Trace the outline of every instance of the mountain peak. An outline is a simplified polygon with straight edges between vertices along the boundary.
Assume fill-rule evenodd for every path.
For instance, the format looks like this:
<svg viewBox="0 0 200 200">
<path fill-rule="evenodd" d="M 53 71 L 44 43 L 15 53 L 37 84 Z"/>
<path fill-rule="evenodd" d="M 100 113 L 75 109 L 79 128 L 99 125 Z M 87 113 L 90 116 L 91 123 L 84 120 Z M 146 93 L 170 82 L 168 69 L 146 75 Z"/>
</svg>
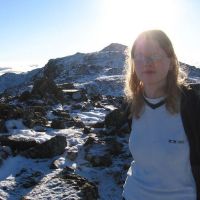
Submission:
<svg viewBox="0 0 200 200">
<path fill-rule="evenodd" d="M 122 44 L 116 43 L 111 43 L 111 44 L 101 50 L 102 51 L 126 51 L 124 50 L 128 47 Z"/>
</svg>

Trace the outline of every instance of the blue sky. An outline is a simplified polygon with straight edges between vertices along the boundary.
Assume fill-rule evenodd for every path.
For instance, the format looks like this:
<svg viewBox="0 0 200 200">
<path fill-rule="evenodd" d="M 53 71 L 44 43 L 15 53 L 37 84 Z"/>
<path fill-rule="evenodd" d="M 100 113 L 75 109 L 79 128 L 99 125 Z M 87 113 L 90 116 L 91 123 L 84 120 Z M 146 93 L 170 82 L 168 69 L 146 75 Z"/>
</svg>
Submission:
<svg viewBox="0 0 200 200">
<path fill-rule="evenodd" d="M 193 65 L 200 66 L 200 42 L 199 38 L 200 32 L 200 18 L 199 14 L 200 6 L 200 1 L 196 0 L 150 0 L 152 1 L 144 0 L 57 0 L 0 0 L 0 67 L 7 67 L 18 68 L 26 70 L 26 66 L 37 64 L 40 66 L 44 65 L 51 58 L 63 57 L 78 52 L 91 52 L 100 50 L 111 43 L 116 42 L 131 46 L 136 36 L 143 30 L 156 28 L 164 30 L 171 39 L 177 54 L 179 60 Z"/>
</svg>

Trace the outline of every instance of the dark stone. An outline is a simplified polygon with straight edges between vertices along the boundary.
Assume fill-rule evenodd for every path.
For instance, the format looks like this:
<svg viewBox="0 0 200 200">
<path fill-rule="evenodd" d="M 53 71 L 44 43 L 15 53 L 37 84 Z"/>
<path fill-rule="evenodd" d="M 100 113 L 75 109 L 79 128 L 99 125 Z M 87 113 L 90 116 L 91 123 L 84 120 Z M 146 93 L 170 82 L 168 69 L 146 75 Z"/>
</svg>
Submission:
<svg viewBox="0 0 200 200">
<path fill-rule="evenodd" d="M 33 88 L 31 92 L 31 95 L 35 96 L 39 96 L 37 97 L 44 99 L 50 103 L 56 102 L 56 103 L 60 101 L 64 101 L 64 98 L 62 90 L 58 88 L 56 84 L 54 83 L 53 79 L 50 79 L 46 77 L 42 77 L 44 78 L 39 79 L 34 82 L 34 84 Z"/>
<path fill-rule="evenodd" d="M 99 94 L 97 95 L 93 95 L 90 97 L 91 101 L 95 102 L 100 101 L 102 100 L 102 96 Z"/>
<path fill-rule="evenodd" d="M 58 129 L 64 129 L 65 127 L 65 120 L 61 119 L 53 119 L 51 124 L 51 128 Z"/>
<path fill-rule="evenodd" d="M 25 91 L 19 96 L 19 100 L 22 101 L 26 101 L 31 98 L 31 93 L 29 91 Z"/>
<path fill-rule="evenodd" d="M 89 134 L 91 130 L 89 127 L 84 127 L 83 130 L 84 135 L 85 134 Z"/>
<path fill-rule="evenodd" d="M 0 142 L 2 146 L 9 146 L 12 150 L 13 152 L 17 152 L 26 150 L 37 145 L 37 142 L 34 140 L 27 140 L 23 138 L 14 138 L 11 136 L 0 136 Z"/>
<path fill-rule="evenodd" d="M 66 111 L 58 110 L 53 110 L 52 114 L 56 116 L 61 117 L 66 119 L 70 118 L 70 114 Z"/>
<path fill-rule="evenodd" d="M 54 79 L 62 73 L 63 67 L 64 66 L 60 65 L 59 66 L 56 64 L 56 60 L 52 59 L 51 58 L 45 66 L 44 69 L 44 76 L 48 78 L 49 79 L 53 80 Z"/>
<path fill-rule="evenodd" d="M 33 128 L 35 126 L 45 126 L 47 123 L 47 119 L 43 117 L 41 117 L 35 118 L 35 116 L 32 120 L 31 118 L 25 119 L 23 120 L 23 124 L 29 128 Z"/>
<path fill-rule="evenodd" d="M 91 163 L 93 167 L 110 167 L 108 166 L 112 165 L 112 160 L 110 155 L 106 154 L 102 155 L 98 155 L 86 154 L 85 157 L 85 159 L 89 161 Z"/>
<path fill-rule="evenodd" d="M 105 121 L 106 128 L 115 127 L 115 128 L 119 128 L 124 124 L 127 122 L 126 119 L 126 117 L 124 111 L 123 111 L 120 109 L 116 109 L 114 110 L 107 115 L 106 114 Z"/>
<path fill-rule="evenodd" d="M 92 137 L 88 137 L 85 143 L 84 142 L 84 146 L 85 146 L 89 145 L 94 144 L 95 140 L 96 139 Z"/>
<path fill-rule="evenodd" d="M 30 174 L 22 176 L 21 180 L 20 181 L 21 183 L 22 181 L 21 186 L 25 188 L 29 188 L 33 187 L 38 184 L 43 174 L 42 173 L 38 171 L 35 171 Z M 22 173 L 23 175 L 23 172 Z"/>
<path fill-rule="evenodd" d="M 0 133 L 8 133 L 8 132 L 7 128 L 5 124 L 5 120 L 0 119 Z"/>
<path fill-rule="evenodd" d="M 62 178 L 68 182 L 69 183 L 77 187 L 77 188 L 80 192 L 79 196 L 80 194 L 81 199 L 86 200 L 97 200 L 99 197 L 98 191 L 98 187 L 93 183 L 89 181 L 85 178 L 82 177 L 77 174 L 70 173 L 62 171 L 60 174 L 61 178 Z"/>
<path fill-rule="evenodd" d="M 50 165 L 49 168 L 52 169 L 58 169 L 59 168 L 59 164 L 60 164 L 58 160 L 54 160 Z"/>
<path fill-rule="evenodd" d="M 47 126 L 45 125 L 49 122 L 48 121 L 45 116 L 46 114 L 46 109 L 41 107 L 42 106 L 31 106 L 27 108 L 26 109 L 24 112 L 23 121 L 24 125 L 28 127 L 29 128 L 33 128 L 35 126 Z"/>
<path fill-rule="evenodd" d="M 107 143 L 109 147 L 108 149 L 109 153 L 110 153 L 114 155 L 118 155 L 122 153 L 123 145 L 123 144 L 119 142 L 115 139 L 111 138 L 109 142 L 108 140 Z"/>
<path fill-rule="evenodd" d="M 73 161 L 77 158 L 78 154 L 79 153 L 75 150 L 68 150 L 67 153 L 67 158 L 72 161 Z"/>
<path fill-rule="evenodd" d="M 15 119 L 22 118 L 23 114 L 23 110 L 19 107 L 15 107 L 17 106 L 1 103 L 0 104 L 0 119 L 6 119 L 4 120 L 11 119 Z"/>
<path fill-rule="evenodd" d="M 58 135 L 41 144 L 39 144 L 34 147 L 27 150 L 23 152 L 21 152 L 21 155 L 30 158 L 51 158 L 58 155 L 62 154 L 65 150 L 65 148 L 67 145 L 66 137 L 64 136 Z"/>
<path fill-rule="evenodd" d="M 91 126 L 91 127 L 96 128 L 104 128 L 104 121 L 102 122 L 98 122 L 92 125 Z"/>
<path fill-rule="evenodd" d="M 61 89 L 75 89 L 75 85 L 74 87 L 73 83 L 64 83 L 56 85 Z"/>
</svg>

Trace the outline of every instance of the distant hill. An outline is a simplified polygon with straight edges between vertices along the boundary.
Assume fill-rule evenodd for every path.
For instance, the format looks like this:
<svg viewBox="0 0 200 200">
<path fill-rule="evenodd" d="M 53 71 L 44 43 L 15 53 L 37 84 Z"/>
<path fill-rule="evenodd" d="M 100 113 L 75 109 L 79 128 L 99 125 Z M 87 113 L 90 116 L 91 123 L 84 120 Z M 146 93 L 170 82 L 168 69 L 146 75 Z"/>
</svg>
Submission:
<svg viewBox="0 0 200 200">
<path fill-rule="evenodd" d="M 0 77 L 0 92 L 6 92 L 14 94 L 18 94 L 31 89 L 34 81 L 39 77 L 46 76 L 54 80 L 57 84 L 66 83 L 74 83 L 76 87 L 85 88 L 88 93 L 97 93 L 106 95 L 121 96 L 123 93 L 124 67 L 126 66 L 127 50 L 127 46 L 121 44 L 115 43 L 111 43 L 111 44 L 99 51 L 90 53 L 79 53 L 61 58 L 51 59 L 48 62 L 43 68 L 35 69 L 31 71 L 24 73 L 17 74 L 15 73 L 6 73 Z M 200 77 L 200 69 L 193 66 L 187 64 L 181 63 L 182 68 L 187 71 L 190 78 L 194 81 L 199 81 Z"/>
</svg>

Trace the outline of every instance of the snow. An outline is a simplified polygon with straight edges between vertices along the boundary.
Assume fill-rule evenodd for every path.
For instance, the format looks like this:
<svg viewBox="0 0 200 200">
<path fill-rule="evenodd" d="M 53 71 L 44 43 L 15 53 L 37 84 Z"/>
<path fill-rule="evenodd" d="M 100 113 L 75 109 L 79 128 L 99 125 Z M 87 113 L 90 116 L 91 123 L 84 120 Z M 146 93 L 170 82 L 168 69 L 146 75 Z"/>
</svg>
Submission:
<svg viewBox="0 0 200 200">
<path fill-rule="evenodd" d="M 17 137 L 24 138 L 29 140 L 33 139 L 39 142 L 43 142 L 56 135 L 66 135 L 67 145 L 66 149 L 74 150 L 79 152 L 77 159 L 74 162 L 66 158 L 66 154 L 55 157 L 59 164 L 60 169 L 54 170 L 49 170 L 49 165 L 55 158 L 48 160 L 49 159 L 29 159 L 19 156 L 9 157 L 5 160 L 0 168 L 0 195 L 1 199 L 15 200 L 27 195 L 28 199 L 65 199 L 64 195 L 71 198 L 73 197 L 76 200 L 80 199 L 72 186 L 68 185 L 63 181 L 58 178 L 58 174 L 64 166 L 72 167 L 76 173 L 84 177 L 93 182 L 98 182 L 98 188 L 100 196 L 100 199 L 105 200 L 111 199 L 116 200 L 121 196 L 121 191 L 112 178 L 111 171 L 105 168 L 99 169 L 99 167 L 95 168 L 91 168 L 88 163 L 84 158 L 84 151 L 82 151 L 83 146 L 88 136 L 84 134 L 82 129 L 66 128 L 68 129 L 53 129 L 49 128 L 46 132 L 38 132 L 32 129 L 28 129 L 23 125 L 21 120 L 8 120 L 6 125 L 13 137 Z M 106 113 L 105 109 L 101 108 L 96 108 L 88 112 L 83 112 L 79 111 L 70 113 L 74 117 L 78 116 L 86 124 L 93 124 L 104 120 Z M 38 185 L 33 188 L 24 188 L 20 186 L 32 175 L 30 174 L 38 172 L 39 185 Z M 67 108 L 67 106 L 58 105 L 53 109 L 63 110 Z M 102 150 L 97 148 L 96 152 Z M 20 177 L 16 175 L 20 173 Z M 114 108 L 111 105 L 110 108 Z"/>
<path fill-rule="evenodd" d="M 85 154 L 83 146 L 89 136 L 83 133 L 83 129 L 79 128 L 53 129 L 48 127 L 43 131 L 37 131 L 37 127 L 30 129 L 24 126 L 22 120 L 12 120 L 6 120 L 6 126 L 12 138 L 22 138 L 26 140 L 34 140 L 39 143 L 42 143 L 57 135 L 65 135 L 67 142 L 66 150 L 78 151 L 78 156 L 73 162 L 67 158 L 67 151 L 62 155 L 49 159 L 30 159 L 19 156 L 10 156 L 4 160 L 0 168 L 0 199 L 11 200 L 21 200 L 21 197 L 27 196 L 27 199 L 69 199 L 79 200 L 77 190 L 59 178 L 59 174 L 62 169 L 66 167 L 71 167 L 75 173 L 97 184 L 100 197 L 100 200 L 121 200 L 122 188 L 117 185 L 115 179 L 121 175 L 121 168 L 126 158 L 118 157 L 112 158 L 113 163 L 111 167 L 91 167 L 90 163 L 84 158 Z M 62 69 L 61 73 L 55 80 L 56 83 L 72 82 L 78 88 L 86 88 L 88 94 L 99 94 L 117 96 L 123 96 L 123 69 L 125 65 L 126 53 L 126 46 L 118 44 L 113 44 L 99 51 L 87 54 L 81 53 L 52 60 L 57 68 Z M 58 111 L 68 111 L 71 117 L 78 118 L 87 126 L 104 121 L 105 116 L 109 110 L 115 109 L 114 105 L 104 104 L 102 108 L 93 107 L 88 111 L 72 110 L 70 105 L 57 104 L 48 112 L 46 116 L 50 121 L 57 117 L 52 114 L 53 110 Z M 0 76 L 0 93 L 9 88 L 11 92 L 20 92 L 26 90 L 31 90 L 34 76 L 39 76 L 43 73 L 43 69 L 37 69 L 29 72 L 18 74 L 10 73 Z M 38 180 L 39 184 L 34 187 L 22 187 L 24 183 L 29 180 L 32 174 L 36 174 L 34 178 Z M 124 146 L 124 150 L 128 153 L 128 135 L 123 138 L 117 138 Z M 96 148 L 91 150 L 95 153 L 101 154 L 105 145 L 96 145 Z M 59 169 L 53 170 L 48 167 L 55 159 L 58 163 Z M 97 129 L 92 129 L 90 135 L 97 139 L 96 134 Z M 199 74 L 194 73 L 193 80 L 199 82 Z M 127 155 L 127 160 L 130 158 Z"/>
<path fill-rule="evenodd" d="M 79 112 L 79 111 L 72 113 L 73 118 L 74 117 L 78 116 L 85 125 L 88 125 L 93 124 L 98 121 L 103 121 L 105 116 L 105 112 L 106 113 L 104 110 L 106 109 L 100 108 L 95 108 L 90 111 L 88 112 Z"/>
</svg>

